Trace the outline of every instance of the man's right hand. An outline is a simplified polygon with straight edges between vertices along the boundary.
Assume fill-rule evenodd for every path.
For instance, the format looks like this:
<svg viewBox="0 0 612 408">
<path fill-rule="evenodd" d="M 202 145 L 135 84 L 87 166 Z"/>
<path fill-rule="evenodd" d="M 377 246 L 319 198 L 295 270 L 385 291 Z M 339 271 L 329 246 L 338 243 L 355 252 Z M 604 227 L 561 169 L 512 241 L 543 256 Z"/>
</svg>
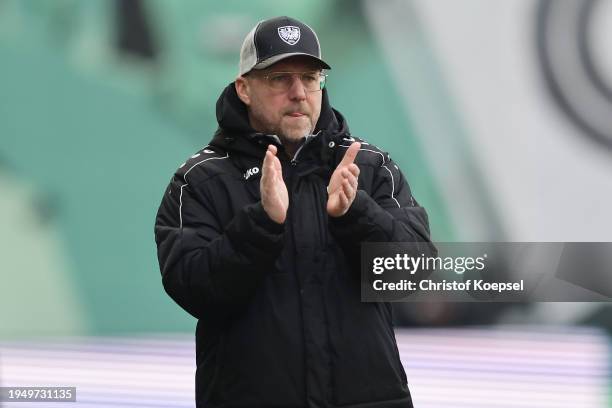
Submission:
<svg viewBox="0 0 612 408">
<path fill-rule="evenodd" d="M 269 145 L 265 155 L 262 167 L 262 176 L 260 182 L 260 191 L 262 204 L 264 209 L 270 218 L 277 223 L 284 224 L 289 203 L 288 192 L 282 176 L 282 168 L 279 159 L 276 157 L 277 149 L 275 145 Z"/>
</svg>

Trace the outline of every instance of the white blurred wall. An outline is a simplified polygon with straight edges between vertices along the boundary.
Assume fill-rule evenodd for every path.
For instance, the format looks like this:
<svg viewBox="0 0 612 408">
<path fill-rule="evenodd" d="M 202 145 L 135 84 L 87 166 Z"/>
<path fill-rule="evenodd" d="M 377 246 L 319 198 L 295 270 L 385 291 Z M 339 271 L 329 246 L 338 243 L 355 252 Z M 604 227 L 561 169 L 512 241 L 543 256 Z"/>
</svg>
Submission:
<svg viewBox="0 0 612 408">
<path fill-rule="evenodd" d="M 536 57 L 535 24 L 536 0 L 518 0 L 498 2 L 479 0 L 447 1 L 443 0 L 413 0 L 414 8 L 440 68 L 454 106 L 461 120 L 480 172 L 509 239 L 515 241 L 612 241 L 612 150 L 597 144 L 575 127 L 555 104 L 544 83 Z M 602 46 L 612 25 L 612 7 L 604 0 L 605 6 L 599 8 L 595 27 L 591 28 L 590 34 L 597 59 L 603 67 L 611 65 L 612 48 Z"/>
</svg>

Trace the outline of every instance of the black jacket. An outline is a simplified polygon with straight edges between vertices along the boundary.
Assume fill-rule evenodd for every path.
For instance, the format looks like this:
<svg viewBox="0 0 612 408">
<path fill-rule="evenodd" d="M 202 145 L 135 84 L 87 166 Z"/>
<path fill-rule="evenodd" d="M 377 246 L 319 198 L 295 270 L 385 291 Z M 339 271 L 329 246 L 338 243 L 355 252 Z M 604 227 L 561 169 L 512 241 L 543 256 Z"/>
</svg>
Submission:
<svg viewBox="0 0 612 408">
<path fill-rule="evenodd" d="M 164 289 L 181 307 L 198 319 L 196 334 L 196 398 L 198 407 L 403 407 L 412 407 L 405 373 L 401 364 L 393 332 L 391 309 L 388 303 L 360 303 L 359 250 L 361 241 L 430 241 L 426 212 L 414 199 L 402 174 L 386 153 L 350 135 L 344 117 L 330 107 L 325 90 L 315 137 L 310 138 L 292 161 L 273 137 L 256 133 L 249 125 L 245 106 L 230 83 L 216 103 L 219 128 L 209 145 L 198 152 L 176 171 L 164 196 L 156 219 L 155 234 Z M 360 167 L 359 191 L 347 215 L 332 219 L 326 213 L 327 187 L 331 174 L 354 139 L 363 142 L 355 163 Z M 283 225 L 276 224 L 267 216 L 260 202 L 259 185 L 264 154 L 269 143 L 277 144 L 290 199 L 287 219 Z"/>
</svg>

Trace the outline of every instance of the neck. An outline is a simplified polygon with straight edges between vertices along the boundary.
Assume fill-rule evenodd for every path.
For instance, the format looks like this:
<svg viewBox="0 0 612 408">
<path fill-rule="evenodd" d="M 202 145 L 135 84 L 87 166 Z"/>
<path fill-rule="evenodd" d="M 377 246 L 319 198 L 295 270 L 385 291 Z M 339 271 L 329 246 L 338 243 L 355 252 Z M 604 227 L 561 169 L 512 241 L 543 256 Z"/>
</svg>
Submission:
<svg viewBox="0 0 612 408">
<path fill-rule="evenodd" d="M 290 138 L 280 134 L 280 132 L 268 129 L 256 120 L 253 116 L 249 110 L 248 114 L 249 118 L 249 122 L 251 126 L 255 131 L 270 135 L 275 134 L 278 138 L 283 146 L 286 153 L 289 158 L 293 158 L 300 147 L 306 140 L 306 135 L 303 136 L 296 140 L 295 138 Z"/>
<path fill-rule="evenodd" d="M 297 151 L 304 141 L 304 139 L 300 139 L 299 141 L 291 141 L 285 140 L 281 137 L 281 141 L 286 152 L 289 157 L 292 158 L 294 157 Z"/>
</svg>

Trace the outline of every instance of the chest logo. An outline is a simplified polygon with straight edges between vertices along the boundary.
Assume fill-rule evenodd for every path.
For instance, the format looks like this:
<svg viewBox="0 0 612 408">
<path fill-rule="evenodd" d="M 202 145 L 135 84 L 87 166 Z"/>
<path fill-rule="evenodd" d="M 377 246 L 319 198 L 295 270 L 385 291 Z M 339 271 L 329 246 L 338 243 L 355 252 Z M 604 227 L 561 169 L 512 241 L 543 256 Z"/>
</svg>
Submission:
<svg viewBox="0 0 612 408">
<path fill-rule="evenodd" d="M 259 169 L 258 167 L 254 167 L 250 169 L 249 169 L 245 172 L 243 176 L 244 176 L 245 180 L 248 180 L 250 177 L 259 173 Z"/>
<path fill-rule="evenodd" d="M 278 33 L 281 39 L 286 43 L 290 45 L 295 45 L 300 39 L 300 28 L 295 26 L 283 26 L 278 28 Z"/>
</svg>

